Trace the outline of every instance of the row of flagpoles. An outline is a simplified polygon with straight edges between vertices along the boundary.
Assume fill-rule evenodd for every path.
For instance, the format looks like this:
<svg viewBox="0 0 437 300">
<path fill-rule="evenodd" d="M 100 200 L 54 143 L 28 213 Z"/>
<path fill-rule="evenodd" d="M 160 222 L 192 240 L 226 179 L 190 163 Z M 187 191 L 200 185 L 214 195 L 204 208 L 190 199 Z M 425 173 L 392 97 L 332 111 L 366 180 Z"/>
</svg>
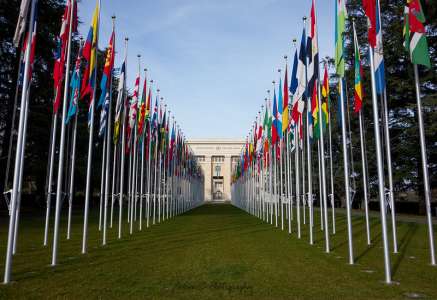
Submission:
<svg viewBox="0 0 437 300">
<path fill-rule="evenodd" d="M 283 231 L 288 219 L 288 232 L 292 233 L 292 221 L 296 218 L 296 234 L 301 239 L 302 220 L 308 227 L 310 244 L 314 244 L 314 203 L 317 193 L 314 189 L 314 179 L 319 183 L 318 192 L 320 207 L 320 226 L 324 233 L 325 251 L 330 252 L 330 233 L 335 234 L 336 230 L 331 126 L 330 83 L 326 61 L 324 65 L 324 77 L 321 83 L 317 29 L 316 1 L 312 0 L 308 28 L 305 17 L 300 48 L 295 51 L 290 83 L 288 87 L 288 63 L 285 55 L 285 73 L 283 81 L 280 69 L 279 88 L 273 80 L 273 104 L 270 90 L 263 106 L 256 119 L 242 150 L 241 157 L 233 175 L 232 196 L 233 204 L 278 227 L 280 222 Z M 388 207 L 391 211 L 393 252 L 398 253 L 397 241 L 392 169 L 384 63 L 381 17 L 379 0 L 362 0 L 362 6 L 367 18 L 373 118 L 377 162 L 378 194 L 382 230 L 385 276 L 385 283 L 391 283 L 390 255 L 386 216 Z M 349 264 L 354 264 L 351 210 L 355 189 L 355 178 L 358 174 L 353 169 L 350 123 L 346 124 L 349 119 L 349 101 L 346 93 L 347 85 L 345 78 L 345 40 L 344 35 L 348 18 L 345 0 L 334 0 L 336 13 L 335 24 L 335 60 L 337 92 L 343 157 Z M 420 138 L 431 265 L 436 265 L 431 214 L 429 181 L 418 72 L 418 64 L 430 68 L 430 61 L 425 33 L 425 19 L 419 0 L 407 0 L 405 5 L 404 24 L 405 47 L 409 54 L 414 67 L 417 103 L 417 111 Z M 354 112 L 358 115 L 359 123 L 363 189 L 367 245 L 371 244 L 369 220 L 369 192 L 363 110 L 362 67 L 354 20 L 349 20 L 353 31 L 354 59 L 354 95 Z M 313 174 L 313 157 L 317 157 L 318 174 Z M 382 119 L 380 120 L 380 106 L 382 110 Z M 383 157 L 384 149 L 386 157 L 385 164 Z M 387 176 L 388 188 L 384 183 Z M 383 170 L 387 166 L 387 175 Z"/>
<path fill-rule="evenodd" d="M 97 63 L 101 1 L 97 1 L 86 41 L 80 40 L 74 65 L 71 66 L 72 49 L 77 42 L 77 1 L 67 0 L 59 36 L 53 73 L 54 81 L 54 98 L 48 167 L 47 202 L 43 245 L 48 246 L 52 196 L 55 196 L 55 204 L 51 266 L 57 265 L 58 261 L 61 210 L 64 199 L 68 199 L 68 217 L 66 238 L 70 240 L 76 161 L 78 110 L 79 101 L 88 99 L 88 130 L 89 134 L 82 242 L 82 254 L 87 253 L 89 210 L 94 188 L 92 182 L 95 109 L 100 109 L 98 136 L 102 145 L 102 158 L 99 212 L 99 228 L 103 245 L 107 245 L 107 230 L 113 227 L 114 204 L 118 202 L 118 238 L 122 238 L 123 204 L 127 202 L 126 220 L 129 225 L 129 234 L 133 233 L 135 225 L 142 231 L 144 219 L 147 227 L 173 217 L 197 206 L 203 201 L 203 175 L 194 155 L 189 147 L 179 126 L 159 95 L 160 90 L 156 88 L 155 103 L 152 109 L 153 80 L 148 81 L 146 68 L 144 69 L 143 90 L 140 98 L 141 66 L 140 55 L 138 55 L 138 71 L 132 96 L 126 86 L 128 39 L 125 39 L 124 60 L 119 71 L 118 86 L 113 89 L 114 75 L 118 71 L 114 68 L 115 48 L 115 17 L 113 17 L 112 32 L 106 54 L 100 85 L 101 94 L 97 99 Z M 10 283 L 13 256 L 16 252 L 24 158 L 29 97 L 35 44 L 37 0 L 22 0 L 14 43 L 17 47 L 22 41 L 22 74 L 29 74 L 23 77 L 21 85 L 21 101 L 11 200 L 9 205 L 10 217 L 4 279 L 4 283 Z M 60 142 L 56 139 L 60 126 Z M 59 144 L 58 158 L 55 150 Z M 82 73 L 82 62 L 86 67 Z M 57 174 L 55 169 L 57 159 Z"/>
</svg>

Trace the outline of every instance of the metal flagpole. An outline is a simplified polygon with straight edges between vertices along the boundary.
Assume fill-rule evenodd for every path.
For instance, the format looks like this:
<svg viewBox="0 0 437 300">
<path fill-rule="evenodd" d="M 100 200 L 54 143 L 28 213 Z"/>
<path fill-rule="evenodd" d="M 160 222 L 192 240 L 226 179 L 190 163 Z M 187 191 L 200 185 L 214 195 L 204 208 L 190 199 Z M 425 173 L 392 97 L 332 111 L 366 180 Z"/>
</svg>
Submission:
<svg viewBox="0 0 437 300">
<path fill-rule="evenodd" d="M 359 121 L 361 152 L 362 162 L 363 182 L 365 213 L 366 228 L 367 244 L 369 245 L 371 244 L 370 229 L 369 219 L 368 204 L 368 188 L 367 163 L 365 146 L 364 133 L 364 123 L 362 110 L 360 110 L 359 113 Z"/>
<path fill-rule="evenodd" d="M 11 213 L 9 221 L 9 227 L 6 254 L 4 281 L 5 284 L 9 283 L 12 265 L 12 259 L 13 255 L 12 253 L 13 247 L 14 229 L 16 216 L 17 198 L 19 193 L 18 188 L 21 163 L 20 157 L 22 149 L 25 146 L 23 138 L 25 112 L 28 108 L 27 106 L 28 100 L 26 92 L 30 83 L 30 77 L 25 75 L 23 81 L 23 85 L 21 98 L 19 123 L 17 144 L 16 148 L 14 172 L 13 185 L 11 199 Z M 32 39 L 28 38 L 25 56 L 25 65 L 23 74 L 28 74 L 30 66 L 30 52 Z M 34 29 L 34 20 L 37 0 L 32 0 L 31 13 L 28 32 L 30 37 Z"/>
<path fill-rule="evenodd" d="M 306 142 L 307 148 L 307 152 L 306 150 L 307 158 L 307 168 L 308 180 L 307 178 L 308 184 L 308 195 L 307 199 L 309 208 L 309 212 L 311 216 L 311 220 L 313 218 L 312 213 L 313 215 L 312 207 L 313 202 L 312 181 L 312 160 L 311 141 L 309 129 L 309 118 L 308 116 L 310 112 L 310 105 L 307 103 L 306 108 L 307 115 L 306 119 L 307 131 L 306 129 L 307 144 Z M 308 85 L 307 71 L 307 67 L 305 67 L 305 73 L 307 85 Z M 304 29 L 306 26 L 306 17 L 304 17 Z M 314 239 L 311 235 L 310 240 Z M 310 229 L 312 225 L 310 221 Z M 307 97 L 307 102 L 309 98 L 311 97 Z M 310 234 L 312 234 L 312 231 L 310 231 Z M 305 203 L 304 206 L 305 208 Z"/>
<path fill-rule="evenodd" d="M 87 171 L 86 182 L 85 197 L 84 220 L 83 231 L 82 250 L 82 254 L 85 254 L 87 251 L 87 241 L 88 229 L 89 207 L 90 197 L 92 197 L 91 175 L 92 161 L 93 140 L 94 130 L 94 119 L 96 88 L 94 88 L 93 95 L 93 100 L 90 106 L 90 114 L 89 141 L 88 148 Z M 94 80 L 95 85 L 97 81 L 97 62 L 95 65 Z M 99 28 L 100 18 L 101 0 L 98 1 L 99 8 L 98 25 Z M 97 35 L 96 40 L 98 44 L 98 34 L 99 30 L 97 30 Z M 96 51 L 96 63 L 97 59 L 98 51 Z M 96 50 L 99 46 L 95 44 Z"/>
<path fill-rule="evenodd" d="M 136 169 L 137 171 L 137 122 L 136 115 L 134 115 L 134 125 L 132 129 L 134 136 L 132 140 L 132 132 L 131 134 L 133 155 L 132 164 L 132 177 L 131 184 L 130 189 L 131 187 L 130 208 L 130 234 L 134 233 L 133 232 L 134 212 L 134 206 L 136 206 L 136 190 L 137 174 Z M 140 63 L 141 55 L 139 54 L 137 55 L 138 61 L 138 77 L 141 71 L 141 61 Z M 139 94 L 138 92 L 136 98 L 137 103 L 135 104 L 138 108 L 138 100 Z"/>
<path fill-rule="evenodd" d="M 131 197 L 132 175 L 132 153 L 131 148 L 132 144 L 131 141 L 132 139 L 130 138 L 127 142 L 129 146 L 125 147 L 130 150 L 127 151 L 127 155 L 129 155 L 129 161 L 128 176 L 127 195 L 127 201 L 128 199 L 127 208 L 127 223 L 131 222 L 130 221 L 130 213 L 131 205 L 130 207 Z M 127 114 L 127 117 L 129 121 L 129 114 Z M 130 108 L 130 103 L 129 106 Z"/>
<path fill-rule="evenodd" d="M 299 150 L 300 146 L 299 144 L 304 144 L 302 143 L 304 142 L 300 143 L 299 130 L 298 131 L 299 124 L 295 124 L 295 132 L 294 136 L 295 140 L 295 169 L 296 191 L 295 195 L 296 201 L 296 212 L 297 222 L 298 236 L 299 240 L 301 238 L 301 234 L 300 205 L 300 200 L 301 196 L 300 191 L 300 166 L 299 162 L 300 156 Z M 310 231 L 312 231 L 312 227 L 310 225 Z M 299 123 L 302 120 L 298 120 Z M 302 116 L 299 117 L 302 118 Z"/>
<path fill-rule="evenodd" d="M 376 149 L 377 162 L 378 180 L 378 189 L 380 205 L 380 209 L 382 230 L 383 244 L 384 256 L 385 278 L 385 283 L 391 283 L 391 277 L 390 258 L 387 234 L 386 213 L 385 195 L 384 186 L 384 170 L 383 166 L 382 153 L 381 140 L 379 128 L 379 122 L 378 101 L 376 93 L 375 71 L 374 64 L 374 56 L 372 47 L 369 46 L 369 52 L 371 71 L 372 99 L 373 112 L 374 124 L 374 129 Z"/>
<path fill-rule="evenodd" d="M 114 146 L 113 155 L 112 174 L 111 196 L 111 202 L 110 221 L 110 228 L 114 227 L 113 226 L 113 220 L 114 200 L 115 195 L 117 171 L 116 172 L 117 166 L 117 161 L 118 155 L 117 157 L 118 148 L 116 143 Z"/>
<path fill-rule="evenodd" d="M 73 136 L 71 158 L 70 176 L 69 193 L 69 204 L 68 213 L 67 234 L 67 240 L 69 240 L 71 236 L 71 225 L 72 209 L 72 205 L 74 194 L 74 180 L 75 168 L 76 150 L 76 146 L 77 124 L 77 117 L 78 113 L 76 113 L 75 116 L 73 126 Z"/>
<path fill-rule="evenodd" d="M 354 264 L 353 250 L 352 233 L 351 207 L 350 194 L 349 169 L 348 151 L 347 147 L 346 126 L 346 120 L 344 95 L 343 82 L 343 78 L 340 78 L 339 82 L 340 96 L 341 117 L 342 137 L 344 172 L 344 173 L 346 200 L 347 219 L 348 237 L 349 259 L 349 264 Z"/>
<path fill-rule="evenodd" d="M 102 227 L 102 219 L 103 205 L 103 201 L 105 186 L 104 187 L 105 181 L 105 175 L 106 155 L 106 141 L 104 138 L 103 140 L 102 155 L 101 174 L 101 184 L 100 188 L 99 207 L 99 231 L 101 231 Z"/>
<path fill-rule="evenodd" d="M 61 204 L 63 194 L 62 190 L 63 172 L 65 145 L 65 122 L 67 110 L 67 105 L 69 88 L 70 70 L 71 42 L 72 32 L 74 5 L 74 0 L 71 0 L 70 19 L 67 51 L 65 80 L 64 81 L 64 94 L 62 108 L 61 131 L 60 144 L 59 155 L 57 184 L 56 199 L 55 217 L 54 228 L 53 245 L 52 254 L 52 260 L 51 265 L 54 266 L 57 264 L 57 256 L 59 233 L 59 228 L 61 207 L 62 203 Z"/>
<path fill-rule="evenodd" d="M 431 194 L 429 181 L 428 168 L 426 149 L 425 135 L 423 118 L 422 113 L 422 106 L 420 92 L 420 84 L 417 64 L 413 64 L 415 80 L 416 97 L 417 105 L 417 112 L 419 127 L 419 132 L 421 152 L 422 168 L 424 184 L 424 188 L 426 209 L 428 230 L 428 235 L 430 247 L 430 253 L 431 265 L 434 266 L 436 265 L 433 229 L 431 207 Z"/>
<path fill-rule="evenodd" d="M 330 101 L 327 101 L 328 111 L 328 123 L 329 145 L 329 153 L 330 175 L 330 199 L 331 203 L 332 221 L 332 234 L 336 234 L 335 210 L 334 184 L 333 165 L 332 146 L 332 142 L 331 121 Z M 327 62 L 329 58 L 326 58 Z M 328 97 L 329 99 L 329 95 L 327 95 Z"/>
<path fill-rule="evenodd" d="M 22 147 L 21 151 L 20 160 L 21 160 L 20 165 L 20 169 L 18 195 L 17 199 L 16 212 L 15 211 L 16 216 L 14 228 L 13 256 L 14 255 L 16 254 L 16 246 L 18 235 L 18 230 L 20 215 L 21 199 L 22 191 L 22 186 L 23 176 L 25 147 Z M 23 139 L 23 144 L 25 144 L 27 134 L 28 112 L 28 103 L 26 103 L 25 112 L 24 124 Z M 27 93 L 26 98 L 29 99 L 30 93 L 30 85 L 26 92 Z"/>
<path fill-rule="evenodd" d="M 107 233 L 107 217 L 108 203 L 109 191 L 110 169 L 111 143 L 112 119 L 112 90 L 113 70 L 111 70 L 110 79 L 109 77 L 110 82 L 109 87 L 109 109 L 107 117 L 106 132 L 106 166 L 105 183 L 104 204 L 104 208 L 103 229 L 103 236 L 102 245 L 106 245 Z M 115 29 L 115 14 L 112 17 L 113 33 Z M 114 51 L 115 47 L 115 39 L 113 42 L 113 49 L 110 51 Z M 115 55 L 115 51 L 114 53 L 111 55 Z"/>
<path fill-rule="evenodd" d="M 320 141 L 318 141 L 317 146 L 318 167 L 318 176 L 319 194 L 319 198 L 320 218 L 320 227 L 321 231 L 324 231 L 323 210 L 324 212 L 323 205 L 323 197 L 322 193 L 321 170 L 321 164 L 320 159 L 321 161 L 320 145 Z M 310 222 L 311 226 L 313 226 L 313 223 L 310 219 Z M 309 218 L 312 219 L 311 217 Z"/>
<path fill-rule="evenodd" d="M 144 163 L 145 147 L 144 132 L 145 132 L 144 128 L 144 124 L 145 120 L 143 118 L 142 122 L 143 122 L 142 126 L 143 126 L 141 134 L 142 135 L 141 140 L 141 153 L 140 182 L 140 210 L 139 217 L 140 215 L 139 222 L 139 230 L 142 230 L 142 218 L 143 204 L 144 184 Z M 144 78 L 146 78 L 143 80 L 147 81 L 147 69 L 144 69 L 145 74 Z M 143 89 L 143 94 L 147 96 L 147 89 L 145 92 Z M 140 107 L 140 114 L 142 113 Z M 146 101 L 146 99 L 143 100 Z M 139 117 L 142 118 L 144 117 Z"/>
<path fill-rule="evenodd" d="M 387 92 L 384 88 L 382 103 L 383 111 L 383 121 L 384 125 L 383 126 L 385 143 L 385 147 L 387 159 L 388 181 L 389 185 L 389 189 L 388 193 L 390 204 L 392 227 L 393 249 L 393 253 L 398 253 L 397 236 L 396 218 L 395 209 L 394 193 L 393 182 L 392 173 L 393 175 L 392 169 L 391 150 L 389 129 L 388 118 L 389 118 L 388 114 L 387 99 Z"/>
<path fill-rule="evenodd" d="M 320 76 L 321 72 L 320 71 L 320 64 L 317 65 L 318 70 L 317 87 L 318 92 L 317 96 L 318 100 L 317 106 L 318 104 L 319 128 L 319 143 L 320 149 L 321 169 L 322 191 L 321 191 L 323 199 L 324 220 L 325 240 L 325 252 L 328 253 L 330 252 L 329 238 L 328 215 L 328 202 L 326 180 L 325 153 L 325 147 L 323 125 L 322 98 L 321 96 L 320 81 L 321 83 Z M 318 43 L 318 34 L 317 36 L 317 45 Z"/>
<path fill-rule="evenodd" d="M 45 225 L 44 238 L 43 245 L 47 247 L 48 241 L 48 236 L 49 224 L 51 205 L 52 190 L 53 172 L 54 160 L 56 143 L 57 125 L 57 114 L 54 113 L 52 118 L 52 132 L 50 149 L 49 168 L 49 175 L 47 189 L 46 212 Z"/>
<path fill-rule="evenodd" d="M 147 206 L 146 213 L 147 211 L 146 225 L 147 229 L 149 227 L 150 211 L 150 197 L 151 189 L 150 187 L 152 183 L 151 178 L 151 148 L 152 144 L 151 129 L 152 125 L 150 116 L 151 110 L 149 110 L 148 132 L 148 145 L 147 149 L 148 153 L 148 159 L 147 170 L 148 174 L 147 179 L 147 196 L 146 200 Z M 152 89 L 152 85 L 151 85 L 149 89 L 151 90 Z M 153 80 L 149 81 L 153 84 Z"/>
</svg>

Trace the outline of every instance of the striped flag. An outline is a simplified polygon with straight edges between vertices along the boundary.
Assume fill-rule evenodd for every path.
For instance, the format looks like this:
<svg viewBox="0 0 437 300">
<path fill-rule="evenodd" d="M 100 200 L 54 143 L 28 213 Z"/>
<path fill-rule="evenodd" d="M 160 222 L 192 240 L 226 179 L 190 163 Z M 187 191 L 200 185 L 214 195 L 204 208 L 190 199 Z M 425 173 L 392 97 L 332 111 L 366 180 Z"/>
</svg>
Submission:
<svg viewBox="0 0 437 300">
<path fill-rule="evenodd" d="M 31 0 L 22 0 L 20 5 L 20 9 L 16 28 L 13 39 L 13 43 L 15 47 L 18 47 L 21 37 L 23 34 L 25 30 L 27 22 Z"/>
<path fill-rule="evenodd" d="M 297 77 L 292 79 L 291 87 L 295 85 L 294 79 L 296 79 L 297 87 L 293 97 L 293 108 L 292 115 L 293 119 L 296 124 L 301 120 L 301 115 L 303 112 L 305 107 L 306 93 L 306 36 L 305 29 L 303 29 L 300 48 L 299 52 L 299 56 L 297 68 Z M 293 77 L 295 74 L 293 70 Z"/>
<path fill-rule="evenodd" d="M 135 85 L 133 93 L 130 104 L 129 113 L 128 125 L 127 132 L 127 152 L 129 149 L 132 138 L 132 134 L 137 120 L 138 98 L 139 92 L 140 76 L 139 72 L 135 81 Z"/>
<path fill-rule="evenodd" d="M 99 133 L 98 132 L 99 137 L 104 138 L 106 130 L 107 124 L 107 119 L 109 110 L 110 100 L 110 95 L 109 91 L 106 91 L 106 95 L 105 99 L 101 112 L 100 118 Z"/>
<path fill-rule="evenodd" d="M 125 68 L 126 64 L 126 60 L 122 65 L 120 73 L 119 83 L 118 83 L 116 108 L 115 113 L 114 125 L 114 129 L 113 140 L 115 145 L 118 141 L 120 130 L 121 121 L 124 102 L 125 92 L 124 94 L 125 86 L 125 82 L 126 72 Z"/>
<path fill-rule="evenodd" d="M 280 78 L 280 80 L 278 92 L 278 102 L 277 106 L 278 110 L 277 117 L 277 128 L 278 138 L 281 139 L 282 139 L 282 131 L 283 133 L 282 122 L 283 104 L 283 97 L 282 82 L 282 78 Z"/>
<path fill-rule="evenodd" d="M 361 62 L 359 46 L 355 28 L 355 25 L 353 29 L 354 37 L 354 72 L 355 76 L 354 77 L 354 111 L 357 113 L 361 110 L 362 106 L 363 97 L 362 84 L 362 76 L 363 72 Z"/>
</svg>

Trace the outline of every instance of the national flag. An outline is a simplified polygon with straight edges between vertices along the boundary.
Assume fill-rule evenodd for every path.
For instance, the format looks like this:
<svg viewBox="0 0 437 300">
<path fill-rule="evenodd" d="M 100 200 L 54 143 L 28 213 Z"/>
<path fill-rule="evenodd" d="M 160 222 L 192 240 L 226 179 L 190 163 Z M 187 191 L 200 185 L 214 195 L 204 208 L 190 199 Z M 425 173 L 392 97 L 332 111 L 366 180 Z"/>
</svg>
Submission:
<svg viewBox="0 0 437 300">
<path fill-rule="evenodd" d="M 382 27 L 380 13 L 380 5 L 379 0 L 376 0 L 376 45 L 374 49 L 374 60 L 375 74 L 376 90 L 378 94 L 382 94 L 385 89 L 385 76 L 384 57 L 383 52 L 382 31 Z"/>
<path fill-rule="evenodd" d="M 89 95 L 89 107 L 88 122 L 88 126 L 90 126 L 90 110 L 94 100 L 94 89 L 96 86 L 96 74 L 95 76 L 97 60 L 96 62 L 97 55 L 98 37 L 99 13 L 99 5 L 97 1 L 93 15 L 91 24 L 85 44 L 83 50 L 83 57 L 87 63 L 85 71 L 83 76 L 81 88 L 81 99 L 83 99 Z"/>
<path fill-rule="evenodd" d="M 289 98 L 288 81 L 288 67 L 286 63 L 285 69 L 284 82 L 284 86 L 283 90 L 284 94 L 283 103 L 282 122 L 282 132 L 286 132 L 289 127 L 289 115 L 288 102 Z"/>
<path fill-rule="evenodd" d="M 363 72 L 361 62 L 359 46 L 356 31 L 354 25 L 353 29 L 354 37 L 354 89 L 354 111 L 357 113 L 361 110 L 362 106 L 363 97 L 362 84 L 362 78 Z"/>
<path fill-rule="evenodd" d="M 129 150 L 130 144 L 132 139 L 132 135 L 137 121 L 138 97 L 139 93 L 140 75 L 139 72 L 136 78 L 134 89 L 130 104 L 129 113 L 128 123 L 127 134 L 127 150 Z"/>
<path fill-rule="evenodd" d="M 114 129 L 113 140 L 115 145 L 118 141 L 120 130 L 121 120 L 122 116 L 122 112 L 124 104 L 125 92 L 124 94 L 125 89 L 125 85 L 126 71 L 125 67 L 126 65 L 126 60 L 122 65 L 121 69 L 120 74 L 117 91 L 117 98 L 115 114 L 114 121 Z"/>
<path fill-rule="evenodd" d="M 60 33 L 56 40 L 57 46 L 54 55 L 55 60 L 53 72 L 53 76 L 55 93 L 55 97 L 53 105 L 53 110 L 55 114 L 57 113 L 60 105 L 63 87 L 63 82 L 65 74 L 65 67 L 69 39 L 70 22 L 73 21 L 72 28 L 74 33 L 77 28 L 77 15 L 76 11 L 77 7 L 76 4 L 72 7 L 71 0 L 68 0 L 62 18 L 61 28 Z M 70 20 L 71 14 L 73 8 L 73 20 Z"/>
<path fill-rule="evenodd" d="M 73 72 L 71 81 L 70 86 L 71 87 L 70 102 L 66 119 L 65 124 L 68 124 L 71 118 L 77 113 L 78 108 L 78 100 L 80 96 L 81 73 L 82 48 L 82 44 L 78 50 L 78 54 L 76 59 L 74 71 Z"/>
<path fill-rule="evenodd" d="M 139 106 L 138 126 L 138 138 L 141 142 L 143 137 L 144 129 L 144 125 L 146 117 L 146 113 L 147 89 L 147 76 L 145 76 L 141 100 Z"/>
<path fill-rule="evenodd" d="M 297 70 L 297 88 L 294 94 L 293 99 L 293 108 L 292 115 L 294 123 L 298 123 L 301 118 L 301 114 L 303 113 L 305 107 L 306 95 L 307 82 L 306 71 L 306 38 L 305 27 L 302 34 Z M 293 77 L 291 86 L 293 86 Z"/>
<path fill-rule="evenodd" d="M 101 111 L 99 127 L 99 132 L 98 134 L 100 138 L 104 138 L 106 130 L 107 124 L 107 119 L 109 111 L 110 101 L 110 92 L 108 91 L 106 91 L 106 95 L 104 103 Z"/>
<path fill-rule="evenodd" d="M 308 93 L 312 93 L 309 104 L 310 109 L 308 115 L 308 132 L 311 139 L 314 135 L 314 127 L 319 125 L 318 122 L 318 95 L 319 61 L 318 45 L 317 26 L 316 14 L 315 1 L 313 0 L 310 13 L 310 30 L 308 38 L 307 46 L 308 66 L 307 70 L 308 86 Z"/>
<path fill-rule="evenodd" d="M 375 0 L 362 0 L 362 5 L 365 13 L 367 17 L 368 29 L 368 37 L 369 45 L 373 48 L 377 47 L 376 46 L 376 4 Z"/>
<path fill-rule="evenodd" d="M 273 122 L 272 121 L 271 133 L 272 131 L 271 137 L 271 141 L 272 145 L 276 145 L 276 144 L 278 140 L 277 120 L 277 102 L 275 88 L 274 89 L 274 94 L 273 103 L 272 110 L 273 108 L 272 116 Z"/>
<path fill-rule="evenodd" d="M 35 10 L 34 13 L 34 17 L 33 30 L 31 34 L 30 48 L 29 59 L 29 66 L 27 76 L 28 83 L 29 82 L 33 79 L 32 78 L 33 71 L 35 56 L 36 43 L 37 21 L 37 10 Z M 27 32 L 25 37 L 23 41 L 22 52 L 21 68 L 21 72 L 19 75 L 18 82 L 19 80 L 19 85 L 22 86 L 23 85 L 26 54 L 28 45 L 29 36 L 29 32 Z M 30 87 L 30 83 L 27 87 L 29 88 Z"/>
<path fill-rule="evenodd" d="M 280 78 L 279 88 L 278 93 L 279 93 L 278 98 L 278 104 L 277 109 L 278 107 L 277 120 L 277 126 L 278 138 L 281 139 L 282 139 L 282 131 L 283 133 L 282 124 L 282 119 L 283 103 L 283 99 L 282 82 L 282 78 Z"/>
<path fill-rule="evenodd" d="M 20 6 L 19 14 L 17 23 L 16 28 L 13 39 L 13 43 L 15 47 L 18 47 L 21 37 L 26 29 L 27 20 L 29 13 L 29 9 L 31 1 L 32 0 L 22 0 Z"/>
<path fill-rule="evenodd" d="M 424 24 L 426 20 L 422 8 L 421 4 L 419 0 L 407 0 L 404 13 L 404 28 L 403 32 L 405 41 L 404 40 L 404 45 L 407 52 L 409 52 L 410 58 L 413 64 L 417 64 L 425 66 L 431 69 L 431 65 L 425 28 Z"/>
<path fill-rule="evenodd" d="M 106 100 L 106 94 L 107 90 L 110 86 L 110 82 L 112 78 L 112 72 L 114 63 L 115 51 L 114 45 L 115 41 L 115 33 L 113 30 L 112 32 L 107 50 L 104 68 L 103 71 L 101 82 L 100 84 L 101 94 L 97 107 L 98 108 L 102 105 L 103 105 Z"/>
<path fill-rule="evenodd" d="M 335 26 L 335 60 L 336 72 L 339 77 L 344 77 L 345 66 L 344 47 L 345 20 L 347 19 L 347 14 L 345 2 L 347 0 L 335 0 L 336 19 Z"/>
<path fill-rule="evenodd" d="M 326 99 L 322 103 L 322 111 L 324 115 L 325 121 L 324 119 L 324 124 L 328 124 L 329 122 L 329 116 L 331 104 L 330 100 L 329 83 L 329 77 L 328 72 L 327 65 L 325 65 L 324 74 L 324 78 L 321 93 L 322 91 L 322 98 Z"/>
</svg>

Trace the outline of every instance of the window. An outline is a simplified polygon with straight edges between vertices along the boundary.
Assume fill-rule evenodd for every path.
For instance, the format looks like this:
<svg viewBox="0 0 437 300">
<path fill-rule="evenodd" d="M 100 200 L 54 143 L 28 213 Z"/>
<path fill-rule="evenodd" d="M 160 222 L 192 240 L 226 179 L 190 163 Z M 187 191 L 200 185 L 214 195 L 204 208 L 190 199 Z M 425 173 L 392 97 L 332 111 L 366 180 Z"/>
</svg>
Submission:
<svg viewBox="0 0 437 300">
<path fill-rule="evenodd" d="M 224 156 L 213 156 L 212 158 L 212 162 L 224 162 Z"/>
<path fill-rule="evenodd" d="M 205 160 L 205 156 L 197 156 L 198 163 L 199 162 L 204 162 Z"/>
</svg>

